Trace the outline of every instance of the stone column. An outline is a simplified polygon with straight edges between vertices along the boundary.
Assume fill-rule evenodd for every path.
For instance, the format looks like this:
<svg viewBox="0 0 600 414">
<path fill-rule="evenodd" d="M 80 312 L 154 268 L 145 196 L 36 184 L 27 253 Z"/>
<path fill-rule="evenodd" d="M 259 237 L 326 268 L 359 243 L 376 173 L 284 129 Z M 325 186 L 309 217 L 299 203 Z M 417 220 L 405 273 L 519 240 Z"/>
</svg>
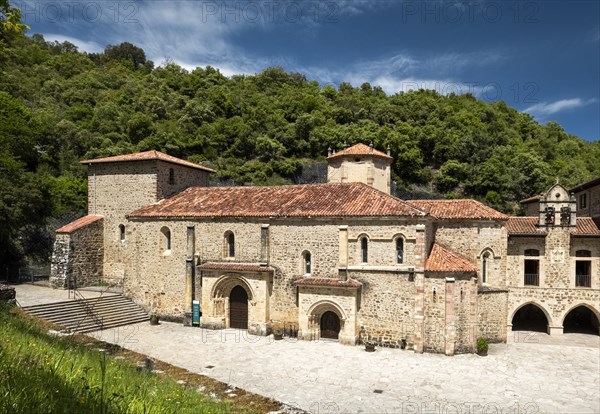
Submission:
<svg viewBox="0 0 600 414">
<path fill-rule="evenodd" d="M 454 306 L 455 304 L 455 300 L 454 296 L 455 292 L 455 279 L 451 277 L 446 277 L 445 290 L 445 354 L 449 356 L 453 356 L 455 352 L 456 334 L 456 325 L 455 327 L 456 315 Z"/>
<path fill-rule="evenodd" d="M 472 277 L 470 281 L 469 303 L 470 309 L 470 319 L 472 328 L 470 334 L 470 343 L 472 350 L 472 352 L 476 352 L 477 348 L 476 345 L 479 333 L 478 306 L 478 281 L 477 277 Z"/>
<path fill-rule="evenodd" d="M 269 264 L 269 247 L 270 243 L 269 232 L 269 224 L 262 224 L 261 227 L 261 247 L 260 262 Z"/>
<path fill-rule="evenodd" d="M 192 302 L 194 298 L 193 294 L 194 288 L 194 263 L 195 241 L 195 228 L 192 226 L 187 228 L 187 246 L 186 269 L 186 287 L 183 322 L 184 326 L 192 326 Z"/>
<path fill-rule="evenodd" d="M 415 299 L 414 322 L 415 327 L 414 332 L 414 351 L 418 353 L 423 353 L 424 349 L 424 273 L 415 274 L 415 281 L 416 295 Z"/>
<path fill-rule="evenodd" d="M 339 230 L 339 269 L 347 269 L 348 265 L 348 226 L 346 225 L 338 226 Z"/>
<path fill-rule="evenodd" d="M 427 255 L 427 249 L 425 237 L 425 232 L 426 228 L 425 224 L 417 224 L 416 227 L 415 254 L 414 252 L 414 264 L 416 269 L 424 269 L 426 259 Z"/>
</svg>

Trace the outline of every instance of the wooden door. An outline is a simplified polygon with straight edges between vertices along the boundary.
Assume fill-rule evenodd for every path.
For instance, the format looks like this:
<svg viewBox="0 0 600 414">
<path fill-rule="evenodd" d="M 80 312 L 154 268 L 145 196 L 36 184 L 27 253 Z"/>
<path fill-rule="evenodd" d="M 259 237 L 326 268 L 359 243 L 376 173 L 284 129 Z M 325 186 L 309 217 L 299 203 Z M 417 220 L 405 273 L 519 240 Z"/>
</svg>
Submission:
<svg viewBox="0 0 600 414">
<path fill-rule="evenodd" d="M 320 324 L 321 330 L 321 337 L 324 338 L 334 339 L 338 339 L 340 330 L 340 320 L 337 314 L 331 311 L 327 311 L 322 315 Z"/>
<path fill-rule="evenodd" d="M 248 329 L 248 296 L 244 288 L 237 286 L 231 291 L 229 304 L 230 310 L 230 327 L 240 329 Z"/>
</svg>

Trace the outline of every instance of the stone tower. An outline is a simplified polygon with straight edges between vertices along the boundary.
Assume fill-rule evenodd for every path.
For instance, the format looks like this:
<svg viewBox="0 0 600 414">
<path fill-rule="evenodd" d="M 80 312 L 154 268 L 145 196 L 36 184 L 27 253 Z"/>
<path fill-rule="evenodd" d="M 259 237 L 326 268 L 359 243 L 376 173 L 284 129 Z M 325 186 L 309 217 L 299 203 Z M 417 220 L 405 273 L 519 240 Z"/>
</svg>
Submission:
<svg viewBox="0 0 600 414">
<path fill-rule="evenodd" d="M 359 143 L 336 153 L 329 151 L 327 160 L 328 162 L 328 183 L 337 183 L 361 182 L 390 195 L 391 189 L 391 169 L 392 157 L 388 154 L 374 149 L 372 145 L 369 146 Z"/>
<path fill-rule="evenodd" d="M 82 164 L 88 165 L 88 215 L 103 216 L 103 232 L 104 262 L 103 275 L 106 280 L 122 280 L 124 276 L 124 266 L 128 236 L 131 230 L 126 215 L 135 210 L 158 201 L 193 186 L 208 186 L 208 175 L 214 170 L 153 150 L 138 153 L 81 161 Z"/>
</svg>

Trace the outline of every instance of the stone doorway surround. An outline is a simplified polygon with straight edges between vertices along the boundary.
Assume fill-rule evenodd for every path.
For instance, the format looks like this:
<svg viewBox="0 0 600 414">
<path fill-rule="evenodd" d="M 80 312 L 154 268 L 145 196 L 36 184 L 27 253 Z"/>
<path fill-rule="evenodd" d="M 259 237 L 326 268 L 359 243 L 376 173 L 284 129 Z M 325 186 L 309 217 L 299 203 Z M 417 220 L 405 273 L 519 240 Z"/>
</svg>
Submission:
<svg viewBox="0 0 600 414">
<path fill-rule="evenodd" d="M 269 300 L 274 268 L 255 263 L 208 262 L 197 266 L 202 294 L 201 307 L 202 311 L 201 326 L 210 329 L 223 329 L 231 327 L 230 312 L 230 297 L 233 290 L 238 286 L 245 290 L 248 297 L 248 333 L 256 335 L 268 335 L 269 309 Z"/>
<path fill-rule="evenodd" d="M 338 341 L 343 344 L 354 345 L 358 342 L 357 313 L 359 307 L 361 283 L 353 279 L 344 280 L 329 278 L 312 278 L 308 277 L 294 281 L 298 289 L 299 319 L 299 330 L 301 334 L 301 339 L 308 340 L 318 340 L 321 336 L 321 318 L 327 312 L 332 312 L 340 319 L 340 328 Z"/>
</svg>

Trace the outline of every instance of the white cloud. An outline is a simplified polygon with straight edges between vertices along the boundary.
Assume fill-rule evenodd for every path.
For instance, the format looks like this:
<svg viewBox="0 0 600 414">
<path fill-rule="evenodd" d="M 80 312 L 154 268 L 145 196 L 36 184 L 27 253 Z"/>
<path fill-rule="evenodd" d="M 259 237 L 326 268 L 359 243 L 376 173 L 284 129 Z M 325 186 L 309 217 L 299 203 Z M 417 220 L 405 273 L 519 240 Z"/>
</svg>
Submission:
<svg viewBox="0 0 600 414">
<path fill-rule="evenodd" d="M 49 33 L 51 34 L 44 34 L 44 39 L 48 41 L 69 42 L 77 46 L 80 51 L 84 51 L 90 53 L 96 53 L 104 51 L 104 46 L 92 41 L 85 41 L 77 38 L 56 34 Z"/>
<path fill-rule="evenodd" d="M 549 103 L 547 102 L 542 102 L 531 106 L 523 110 L 528 113 L 535 116 L 541 117 L 554 114 L 560 112 L 577 108 L 591 104 L 597 101 L 594 98 L 585 100 L 580 98 L 573 98 L 569 99 L 564 99 Z"/>
</svg>

